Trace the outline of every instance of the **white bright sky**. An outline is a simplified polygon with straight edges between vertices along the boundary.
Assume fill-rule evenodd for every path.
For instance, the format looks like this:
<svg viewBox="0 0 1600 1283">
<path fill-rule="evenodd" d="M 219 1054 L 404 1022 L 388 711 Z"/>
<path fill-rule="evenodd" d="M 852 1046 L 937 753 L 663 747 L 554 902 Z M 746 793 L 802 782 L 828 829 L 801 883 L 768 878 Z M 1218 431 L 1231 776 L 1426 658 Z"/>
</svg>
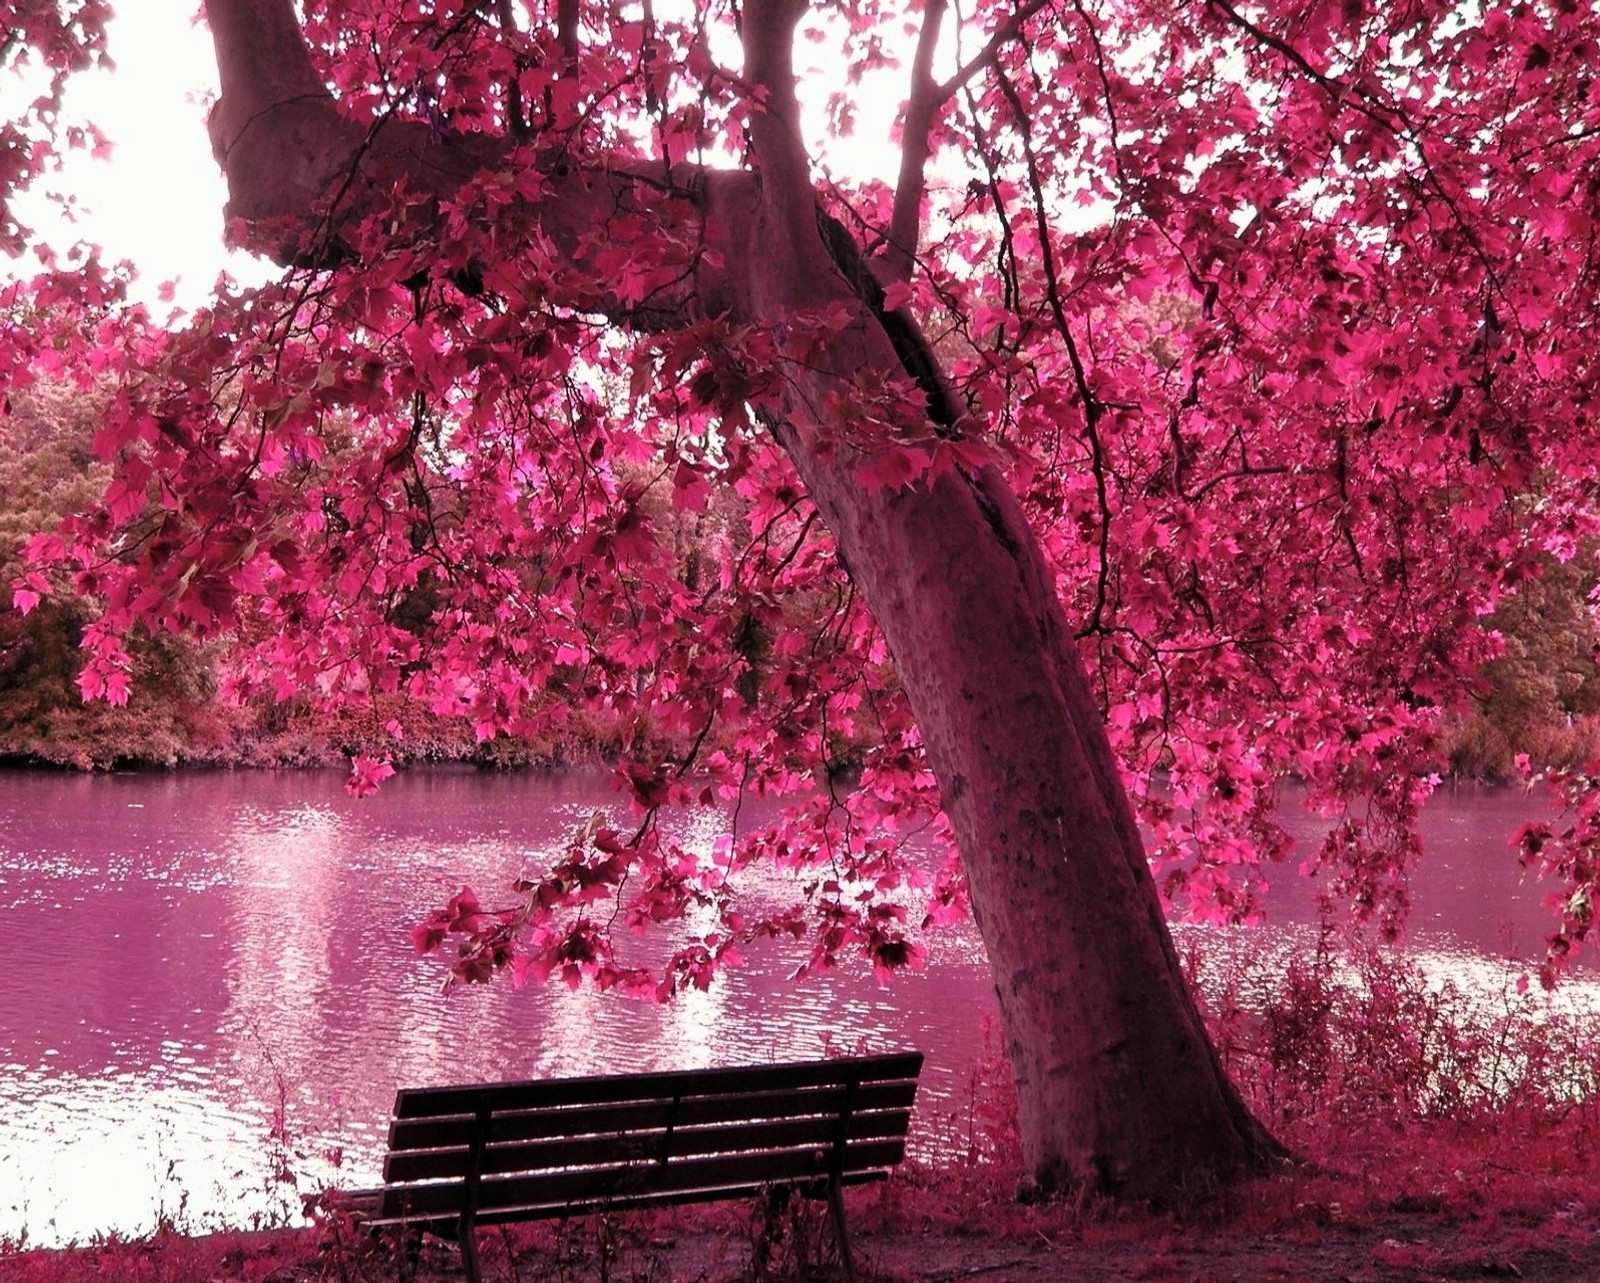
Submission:
<svg viewBox="0 0 1600 1283">
<path fill-rule="evenodd" d="M 110 161 L 94 160 L 86 153 L 70 153 L 61 173 L 49 175 L 16 203 L 19 218 L 62 255 L 78 240 L 101 245 L 108 263 L 127 258 L 139 271 L 134 293 L 160 315 L 167 307 L 157 299 L 162 282 L 176 281 L 175 303 L 188 309 L 203 301 L 223 269 L 245 281 L 268 275 L 266 265 L 223 248 L 223 214 L 227 191 L 210 150 L 204 116 L 216 88 L 216 70 L 209 32 L 189 19 L 197 5 L 174 0 L 116 0 L 117 15 L 107 31 L 115 72 L 87 72 L 70 80 L 66 109 L 71 117 L 94 121 L 114 144 Z M 72 200 L 70 221 L 43 193 L 68 193 Z M 0 262 L 0 274 L 31 274 L 38 263 L 26 260 L 12 267 Z"/>
<path fill-rule="evenodd" d="M 220 271 L 247 283 L 268 279 L 276 268 L 223 247 L 225 185 L 210 150 L 204 117 L 218 86 L 209 31 L 193 18 L 199 0 L 115 0 L 116 15 L 107 31 L 114 71 L 81 73 L 69 82 L 66 116 L 96 123 L 114 146 L 109 160 L 69 152 L 61 172 L 48 175 L 16 200 L 16 214 L 63 258 L 77 241 L 100 245 L 108 262 L 127 260 L 137 271 L 132 293 L 159 317 L 173 306 L 190 310 L 206 300 Z M 858 118 L 855 138 L 829 148 L 828 164 L 835 172 L 894 181 L 898 155 L 887 146 L 888 133 L 905 84 L 905 71 L 885 74 L 857 90 Z M 30 255 L 14 265 L 0 258 L 0 278 L 32 275 L 39 265 Z M 0 112 L 16 97 L 17 85 L 0 83 Z M 160 299 L 164 283 L 173 283 L 172 303 Z M 66 195 L 68 212 L 45 194 Z M 825 102 L 828 85 L 814 95 Z"/>
</svg>

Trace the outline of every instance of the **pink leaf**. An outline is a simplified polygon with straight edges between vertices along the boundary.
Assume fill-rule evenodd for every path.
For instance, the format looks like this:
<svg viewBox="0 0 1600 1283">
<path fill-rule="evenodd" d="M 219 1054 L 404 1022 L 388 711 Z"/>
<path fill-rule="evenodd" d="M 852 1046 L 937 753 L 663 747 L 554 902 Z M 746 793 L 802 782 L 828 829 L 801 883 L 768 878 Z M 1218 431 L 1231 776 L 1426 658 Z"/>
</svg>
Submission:
<svg viewBox="0 0 1600 1283">
<path fill-rule="evenodd" d="M 382 782 L 395 774 L 394 768 L 387 761 L 357 753 L 352 759 L 351 772 L 345 784 L 345 790 L 348 795 L 359 798 L 376 794 Z"/>
</svg>

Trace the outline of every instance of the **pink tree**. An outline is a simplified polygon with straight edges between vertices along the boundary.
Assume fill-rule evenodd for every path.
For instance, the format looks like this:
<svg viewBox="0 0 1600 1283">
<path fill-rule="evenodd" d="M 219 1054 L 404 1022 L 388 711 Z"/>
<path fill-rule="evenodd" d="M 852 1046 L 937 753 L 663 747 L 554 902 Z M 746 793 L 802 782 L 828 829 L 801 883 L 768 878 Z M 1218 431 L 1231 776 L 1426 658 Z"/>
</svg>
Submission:
<svg viewBox="0 0 1600 1283">
<path fill-rule="evenodd" d="M 917 959 L 905 888 L 933 921 L 971 904 L 994 968 L 1029 1162 L 1040 1182 L 1147 1195 L 1263 1169 L 1281 1153 L 1227 1083 L 1181 978 L 1162 901 L 1235 918 L 1255 911 L 1256 869 L 1286 846 L 1270 815 L 1275 781 L 1293 771 L 1342 816 L 1318 859 L 1368 912 L 1398 906 L 1437 717 L 1462 698 L 1496 641 L 1478 622 L 1502 592 L 1592 529 L 1596 469 L 1594 193 L 1600 190 L 1600 107 L 1590 77 L 1600 19 L 1561 0 L 1476 17 L 1455 4 L 1242 6 L 1086 0 L 979 6 L 697 0 L 679 7 L 315 1 L 208 0 L 223 84 L 211 135 L 231 188 L 230 234 L 288 267 L 276 286 L 218 300 L 174 334 L 119 312 L 87 330 L 7 333 L 0 364 L 14 379 L 90 367 L 122 374 L 96 448 L 119 469 L 100 509 L 37 541 L 13 597 L 25 609 L 64 561 L 106 608 L 86 641 L 85 693 L 115 695 L 134 626 L 237 632 L 253 643 L 236 685 L 356 702 L 399 690 L 496 735 L 602 708 L 626 729 L 622 774 L 648 817 L 632 837 L 592 827 L 504 913 L 465 893 L 418 931 L 425 948 L 458 935 L 457 972 L 554 975 L 670 994 L 763 935 L 805 935 L 819 964 L 858 949 L 888 969 Z M 649 820 L 657 806 L 755 790 L 797 795 L 847 750 L 861 753 L 861 785 L 844 800 L 799 801 L 786 824 L 704 857 L 673 849 Z M 829 182 L 812 157 L 819 134 L 846 135 L 864 83 L 882 84 L 903 30 L 914 38 L 893 182 Z M 94 49 L 101 12 L 14 5 L 12 52 L 64 72 Z M 1559 946 L 1584 938 L 1595 879 L 1593 825 L 1526 839 L 1572 886 Z M 649 970 L 622 961 L 605 924 L 669 920 L 698 902 L 717 925 Z M 763 857 L 818 871 L 793 911 L 755 915 L 736 896 L 741 869 Z M 960 855 L 941 873 L 908 869 L 899 840 L 932 825 Z M 98 307 L 98 276 L 41 277 L 39 299 Z M 808 47 L 851 72 L 803 109 Z M 364 791 L 388 768 L 361 758 L 351 783 Z M 13 136 L 47 139 L 48 111 Z"/>
</svg>

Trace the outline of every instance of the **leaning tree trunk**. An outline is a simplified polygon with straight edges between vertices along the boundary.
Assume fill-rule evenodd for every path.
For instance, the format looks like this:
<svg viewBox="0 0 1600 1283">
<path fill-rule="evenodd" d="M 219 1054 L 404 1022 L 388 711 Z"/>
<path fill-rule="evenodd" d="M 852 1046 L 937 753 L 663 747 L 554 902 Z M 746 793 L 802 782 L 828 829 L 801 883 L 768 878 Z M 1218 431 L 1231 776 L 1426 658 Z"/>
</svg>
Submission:
<svg viewBox="0 0 1600 1283">
<path fill-rule="evenodd" d="M 991 469 L 970 477 L 950 472 L 931 484 L 893 493 L 865 493 L 829 460 L 818 460 L 792 432 L 786 443 L 888 641 L 916 716 L 969 879 L 971 901 L 996 984 L 1008 1057 L 1016 1079 L 1025 1160 L 1046 1189 L 1081 1186 L 1153 1197 L 1260 1169 L 1278 1151 L 1245 1108 L 1221 1069 L 1182 975 L 1102 721 L 1037 544 L 1005 482 Z"/>
<path fill-rule="evenodd" d="M 683 171 L 677 217 L 693 221 L 711 253 L 675 297 L 651 299 L 648 316 L 589 291 L 571 303 L 659 327 L 716 314 L 789 332 L 779 322 L 821 305 L 842 305 L 853 319 L 820 351 L 811 346 L 785 370 L 783 406 L 770 425 L 796 466 L 892 651 L 953 825 L 999 996 L 1007 1053 L 1017 1081 L 1025 1157 L 1040 1184 L 1160 1197 L 1186 1185 L 1259 1171 L 1282 1152 L 1248 1112 L 1221 1069 L 1179 968 L 1129 803 L 1045 559 L 1008 485 L 996 469 L 954 470 L 898 490 L 862 485 L 860 456 L 824 429 L 825 407 L 865 369 L 905 379 L 908 325 L 900 318 L 898 351 L 881 310 L 869 305 L 824 244 L 796 121 L 789 47 L 804 0 L 745 0 L 743 28 L 749 81 L 767 90 L 766 107 L 751 122 L 756 174 Z M 496 155 L 493 142 L 440 140 L 423 127 L 392 123 L 373 136 L 342 117 L 311 69 L 289 0 L 208 0 L 224 88 L 212 130 L 230 185 L 230 213 L 256 225 L 279 253 L 305 255 L 307 228 L 326 238 L 341 222 L 326 197 L 337 191 L 351 220 L 360 213 L 363 187 L 391 187 L 396 171 L 442 195 Z M 629 166 L 562 167 L 523 215 L 557 247 L 576 256 L 584 233 L 631 200 Z M 914 363 L 931 404 L 946 396 L 924 343 Z M 658 166 L 651 208 L 660 211 Z"/>
</svg>

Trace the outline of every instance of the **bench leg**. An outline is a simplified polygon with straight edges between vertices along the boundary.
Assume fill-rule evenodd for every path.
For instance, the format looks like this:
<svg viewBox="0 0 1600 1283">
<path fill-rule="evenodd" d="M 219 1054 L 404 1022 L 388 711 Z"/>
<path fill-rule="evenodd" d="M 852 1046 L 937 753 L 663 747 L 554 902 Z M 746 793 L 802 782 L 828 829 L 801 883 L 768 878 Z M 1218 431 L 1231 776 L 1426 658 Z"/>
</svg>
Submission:
<svg viewBox="0 0 1600 1283">
<path fill-rule="evenodd" d="M 368 1250 L 381 1254 L 382 1259 L 395 1270 L 397 1279 L 414 1279 L 419 1272 L 424 1232 L 420 1229 L 403 1225 L 363 1226 L 366 1236 Z"/>
<path fill-rule="evenodd" d="M 476 1217 L 479 1191 L 492 1112 L 487 1096 L 480 1092 L 477 1102 L 461 1211 L 458 1222 L 458 1239 L 468 1283 L 481 1283 L 481 1272 L 476 1243 Z"/>
<path fill-rule="evenodd" d="M 762 1221 L 752 1238 L 752 1277 L 759 1283 L 767 1279 L 771 1261 L 773 1241 L 782 1234 L 781 1219 L 793 1191 L 787 1186 L 775 1186 L 768 1189 L 762 1203 Z"/>
<path fill-rule="evenodd" d="M 412 1227 L 401 1227 L 391 1233 L 396 1262 L 405 1272 L 404 1277 L 415 1279 L 418 1275 L 424 1242 L 424 1230 Z"/>
<path fill-rule="evenodd" d="M 856 1283 L 856 1279 L 849 1241 L 842 1195 L 842 1187 L 836 1182 L 829 1182 L 829 1202 L 844 1275 L 846 1283 Z"/>
<path fill-rule="evenodd" d="M 464 1270 L 468 1283 L 482 1283 L 481 1269 L 477 1249 L 475 1225 L 468 1223 L 460 1226 L 458 1230 L 458 1241 Z"/>
</svg>

